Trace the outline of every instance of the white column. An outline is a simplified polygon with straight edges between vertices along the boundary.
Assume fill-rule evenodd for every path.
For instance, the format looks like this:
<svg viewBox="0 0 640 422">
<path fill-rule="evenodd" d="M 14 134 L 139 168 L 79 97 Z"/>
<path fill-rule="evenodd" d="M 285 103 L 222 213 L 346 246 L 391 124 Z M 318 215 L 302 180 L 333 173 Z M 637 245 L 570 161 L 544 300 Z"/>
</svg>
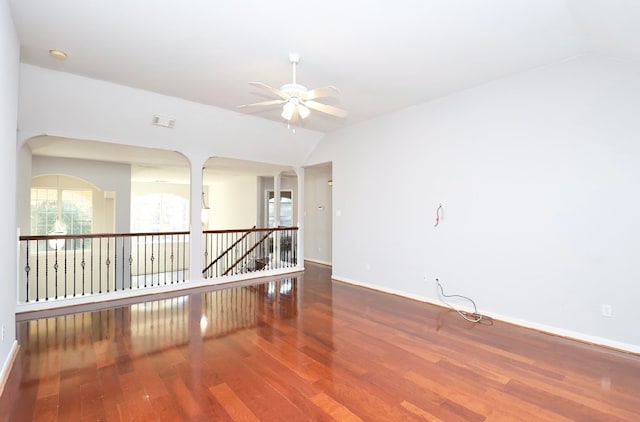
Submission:
<svg viewBox="0 0 640 422">
<path fill-rule="evenodd" d="M 274 227 L 280 227 L 280 200 L 281 178 L 281 172 L 274 175 Z M 279 262 L 280 260 L 280 245 L 281 233 L 277 231 L 273 233 L 273 255 L 272 260 Z"/>
<path fill-rule="evenodd" d="M 304 266 L 304 233 L 305 211 L 305 194 L 304 196 L 305 189 L 304 168 L 298 166 L 295 170 L 297 176 L 298 188 L 297 208 L 298 232 L 297 239 L 296 266 L 303 268 Z"/>
<path fill-rule="evenodd" d="M 274 174 L 274 227 L 278 227 L 280 224 L 280 201 L 281 179 L 281 173 Z"/>
<path fill-rule="evenodd" d="M 191 174 L 190 193 L 190 234 L 190 272 L 189 281 L 198 281 L 202 279 L 203 259 L 203 250 L 202 246 L 203 242 L 203 228 L 201 216 L 203 184 L 203 172 L 202 170 L 206 160 L 199 157 L 189 157 L 191 165 L 190 170 Z"/>
</svg>

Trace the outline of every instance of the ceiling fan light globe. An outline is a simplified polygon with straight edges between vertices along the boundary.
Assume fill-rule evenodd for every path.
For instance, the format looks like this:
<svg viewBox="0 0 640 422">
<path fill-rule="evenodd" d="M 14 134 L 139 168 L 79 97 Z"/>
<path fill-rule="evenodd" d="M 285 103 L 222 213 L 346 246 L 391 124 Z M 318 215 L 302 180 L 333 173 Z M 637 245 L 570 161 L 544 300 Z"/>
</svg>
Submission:
<svg viewBox="0 0 640 422">
<path fill-rule="evenodd" d="M 293 116 L 294 111 L 295 113 L 296 106 L 293 102 L 287 102 L 283 107 L 283 111 L 281 115 L 285 120 L 290 120 Z"/>
<path fill-rule="evenodd" d="M 301 118 L 304 119 L 310 115 L 310 109 L 305 106 L 301 104 L 298 107 L 298 112 Z"/>
</svg>

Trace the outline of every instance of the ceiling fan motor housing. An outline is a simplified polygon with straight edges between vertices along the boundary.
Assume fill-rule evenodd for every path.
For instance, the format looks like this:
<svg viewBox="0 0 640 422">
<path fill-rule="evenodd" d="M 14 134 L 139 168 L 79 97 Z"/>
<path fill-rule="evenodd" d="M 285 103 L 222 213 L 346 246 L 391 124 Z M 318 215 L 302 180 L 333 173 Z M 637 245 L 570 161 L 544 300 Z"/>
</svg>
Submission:
<svg viewBox="0 0 640 422">
<path fill-rule="evenodd" d="M 298 84 L 293 83 L 289 84 L 286 84 L 281 87 L 280 90 L 288 95 L 288 98 L 300 98 L 306 91 L 307 93 L 307 89 L 305 86 Z"/>
</svg>

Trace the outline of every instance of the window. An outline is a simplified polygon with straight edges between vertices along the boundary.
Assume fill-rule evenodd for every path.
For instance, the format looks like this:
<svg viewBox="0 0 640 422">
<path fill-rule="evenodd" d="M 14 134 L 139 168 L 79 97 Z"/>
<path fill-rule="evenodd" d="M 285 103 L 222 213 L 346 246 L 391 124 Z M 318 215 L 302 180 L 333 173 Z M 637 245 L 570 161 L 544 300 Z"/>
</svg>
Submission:
<svg viewBox="0 0 640 422">
<path fill-rule="evenodd" d="M 291 227 L 293 224 L 293 210 L 292 191 L 280 191 L 280 226 Z M 268 218 L 268 227 L 275 227 L 275 196 L 274 191 L 270 190 L 267 193 L 268 210 L 267 212 Z"/>
<path fill-rule="evenodd" d="M 31 234 L 36 235 L 47 235 L 54 227 L 57 219 L 66 228 L 66 234 L 91 234 L 93 210 L 91 190 L 77 190 L 46 188 L 31 188 Z M 66 243 L 67 248 L 80 248 L 82 239 L 76 239 L 72 244 Z"/>
<path fill-rule="evenodd" d="M 140 196 L 134 198 L 132 204 L 132 231 L 137 233 L 152 232 L 161 232 L 184 231 L 188 229 L 189 225 L 189 201 L 181 196 L 167 193 L 154 193 Z"/>
</svg>

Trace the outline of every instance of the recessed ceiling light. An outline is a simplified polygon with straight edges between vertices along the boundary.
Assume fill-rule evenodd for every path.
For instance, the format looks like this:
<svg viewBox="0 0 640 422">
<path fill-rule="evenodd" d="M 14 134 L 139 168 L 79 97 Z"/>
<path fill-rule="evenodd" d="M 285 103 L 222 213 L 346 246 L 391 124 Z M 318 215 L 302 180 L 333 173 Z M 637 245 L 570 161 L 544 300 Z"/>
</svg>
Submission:
<svg viewBox="0 0 640 422">
<path fill-rule="evenodd" d="M 64 60 L 67 58 L 67 54 L 65 52 L 55 49 L 50 49 L 49 52 L 50 56 L 58 60 Z"/>
</svg>

